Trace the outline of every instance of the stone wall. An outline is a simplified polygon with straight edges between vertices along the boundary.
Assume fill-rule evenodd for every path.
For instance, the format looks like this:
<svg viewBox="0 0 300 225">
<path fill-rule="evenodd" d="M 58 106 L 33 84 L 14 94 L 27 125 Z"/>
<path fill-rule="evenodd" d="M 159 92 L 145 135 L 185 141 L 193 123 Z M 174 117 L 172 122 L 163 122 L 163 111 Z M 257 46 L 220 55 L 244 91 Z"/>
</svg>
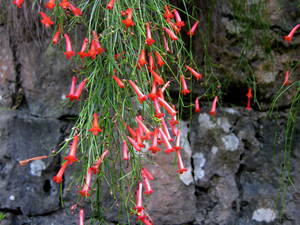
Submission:
<svg viewBox="0 0 300 225">
<path fill-rule="evenodd" d="M 148 211 L 156 225 L 255 225 L 261 224 L 284 225 L 300 225 L 300 218 L 297 210 L 300 206 L 299 151 L 300 145 L 295 141 L 300 139 L 299 121 L 296 125 L 291 164 L 293 185 L 287 186 L 281 183 L 281 167 L 284 160 L 284 133 L 290 101 L 297 91 L 293 88 L 284 94 L 278 104 L 279 110 L 275 117 L 268 117 L 267 112 L 271 102 L 281 86 L 285 69 L 299 61 L 299 37 L 290 46 L 283 42 L 282 36 L 287 34 L 292 26 L 300 22 L 298 18 L 300 12 L 295 1 L 266 1 L 272 39 L 270 45 L 274 51 L 271 59 L 265 52 L 259 41 L 246 56 L 257 82 L 257 96 L 262 108 L 255 106 L 252 112 L 245 112 L 243 105 L 246 101 L 246 80 L 249 73 L 242 70 L 235 70 L 243 45 L 242 33 L 245 26 L 252 21 L 246 21 L 236 30 L 235 15 L 229 1 L 215 0 L 213 4 L 208 1 L 193 1 L 200 9 L 201 30 L 208 31 L 205 25 L 211 19 L 213 36 L 209 50 L 214 62 L 221 65 L 214 71 L 221 81 L 230 80 L 222 103 L 216 116 L 207 115 L 209 102 L 202 102 L 202 112 L 194 115 L 190 121 L 182 121 L 184 161 L 189 171 L 181 176 L 174 175 L 174 162 L 163 155 L 152 157 L 156 163 L 148 165 L 150 171 L 156 174 L 157 179 L 153 183 L 154 193 L 146 200 Z M 61 160 L 59 155 L 50 159 L 35 161 L 24 167 L 17 165 L 19 160 L 41 155 L 47 155 L 58 147 L 68 134 L 78 110 L 76 104 L 70 105 L 64 101 L 72 75 L 72 62 L 68 62 L 61 53 L 49 45 L 49 36 L 44 32 L 45 38 L 36 41 L 29 37 L 21 38 L 14 26 L 0 22 L 0 187 L 0 212 L 5 214 L 6 218 L 0 222 L 1 225 L 38 225 L 51 224 L 56 225 L 77 223 L 77 211 L 73 215 L 69 207 L 76 202 L 76 194 L 67 192 L 68 183 L 72 182 L 72 176 L 66 176 L 61 191 L 58 185 L 52 182 L 52 178 L 60 167 Z M 199 64 L 203 65 L 203 41 L 200 30 L 195 37 L 195 52 Z M 300 79 L 299 68 L 295 66 L 291 78 L 292 82 Z M 106 224 L 117 224 L 113 214 L 106 214 Z M 254 26 L 253 34 L 260 35 L 264 31 L 258 26 Z M 12 9 L 3 7 L 8 11 L 10 16 L 18 14 Z M 284 194 L 286 203 L 282 209 L 280 200 Z M 65 199 L 63 207 L 60 197 L 60 191 Z M 108 206 L 110 202 L 109 195 L 106 200 Z M 210 8 L 213 16 L 207 15 Z M 247 1 L 249 5 L 258 1 Z M 198 94 L 195 88 L 194 95 Z M 19 16 L 25 16 L 19 12 Z"/>
</svg>

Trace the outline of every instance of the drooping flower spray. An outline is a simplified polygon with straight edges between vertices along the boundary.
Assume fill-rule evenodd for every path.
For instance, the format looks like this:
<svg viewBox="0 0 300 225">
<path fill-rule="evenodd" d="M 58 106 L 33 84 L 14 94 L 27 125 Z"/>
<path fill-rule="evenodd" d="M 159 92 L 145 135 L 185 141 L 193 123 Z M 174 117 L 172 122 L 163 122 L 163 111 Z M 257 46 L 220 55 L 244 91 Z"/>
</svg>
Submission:
<svg viewBox="0 0 300 225">
<path fill-rule="evenodd" d="M 179 168 L 174 167 L 174 176 L 177 170 L 181 173 L 185 172 L 184 163 L 181 157 L 181 153 L 176 152 L 180 147 L 179 115 L 173 104 L 177 103 L 171 99 L 167 90 L 170 85 L 180 84 L 180 74 L 184 94 L 188 94 L 191 90 L 186 86 L 185 77 L 190 83 L 197 82 L 203 75 L 195 71 L 199 69 L 193 64 L 194 69 L 187 72 L 185 65 L 190 65 L 192 55 L 183 43 L 181 29 L 186 23 L 181 19 L 186 17 L 183 11 L 178 10 L 167 1 L 151 0 L 143 2 L 136 0 L 129 2 L 114 0 L 90 2 L 86 5 L 86 0 L 74 1 L 65 0 L 57 1 L 48 0 L 44 7 L 46 13 L 41 13 L 42 23 L 50 29 L 55 26 L 52 37 L 53 48 L 65 55 L 64 61 L 75 67 L 66 74 L 66 79 L 70 81 L 67 88 L 66 103 L 80 109 L 77 120 L 70 132 L 70 136 L 62 147 L 54 155 L 64 151 L 65 158 L 53 179 L 58 185 L 68 178 L 64 177 L 65 171 L 74 167 L 81 172 L 74 183 L 80 201 L 91 202 L 92 208 L 101 214 L 102 209 L 100 195 L 101 187 L 106 184 L 113 199 L 111 208 L 118 207 L 120 221 L 131 220 L 129 215 L 134 209 L 138 219 L 145 224 L 152 224 L 151 220 L 143 203 L 143 198 L 147 198 L 150 194 L 159 190 L 152 190 L 152 179 L 145 169 L 141 170 L 141 165 L 152 154 L 163 154 L 167 153 L 172 157 L 177 155 Z M 80 224 L 84 224 L 84 212 L 81 208 L 78 215 Z M 14 1 L 18 8 L 22 6 L 23 1 Z M 78 36 L 78 30 L 83 33 L 81 39 Z M 58 49 L 61 42 L 65 49 Z M 157 6 L 157 10 L 153 10 L 153 5 Z M 132 201 L 136 196 L 136 202 Z"/>
</svg>

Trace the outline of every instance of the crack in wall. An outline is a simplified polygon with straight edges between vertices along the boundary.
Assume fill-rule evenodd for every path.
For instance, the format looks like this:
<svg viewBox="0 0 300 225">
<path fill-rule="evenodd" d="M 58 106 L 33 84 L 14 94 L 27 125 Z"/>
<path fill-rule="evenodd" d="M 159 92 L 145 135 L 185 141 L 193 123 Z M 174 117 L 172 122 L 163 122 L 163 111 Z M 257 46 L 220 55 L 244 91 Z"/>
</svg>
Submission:
<svg viewBox="0 0 300 225">
<path fill-rule="evenodd" d="M 13 63 L 15 68 L 16 76 L 16 82 L 15 80 L 16 86 L 16 91 L 13 95 L 13 99 L 12 108 L 13 109 L 15 110 L 20 108 L 21 106 L 25 106 L 25 108 L 28 108 L 28 106 L 26 102 L 24 91 L 22 87 L 21 74 L 22 65 L 21 64 L 18 58 L 18 49 L 17 51 L 18 46 L 17 44 L 10 34 L 9 35 L 9 43 L 12 53 L 13 59 Z"/>
</svg>

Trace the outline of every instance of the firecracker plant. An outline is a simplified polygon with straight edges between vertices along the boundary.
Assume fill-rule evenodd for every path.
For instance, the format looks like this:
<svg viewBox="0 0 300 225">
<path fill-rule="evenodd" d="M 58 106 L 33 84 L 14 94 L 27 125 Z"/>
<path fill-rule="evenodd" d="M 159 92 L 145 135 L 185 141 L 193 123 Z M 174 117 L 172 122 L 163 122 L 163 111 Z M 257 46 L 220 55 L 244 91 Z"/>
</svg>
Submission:
<svg viewBox="0 0 300 225">
<path fill-rule="evenodd" d="M 97 224 L 102 224 L 104 210 L 101 201 L 102 188 L 106 185 L 118 211 L 119 217 L 115 219 L 122 224 L 131 224 L 134 217 L 138 223 L 154 224 L 142 200 L 155 191 L 150 187 L 156 178 L 142 163 L 148 160 L 146 155 L 157 154 L 170 154 L 170 160 L 176 159 L 178 168 L 174 168 L 174 174 L 181 174 L 187 171 L 184 165 L 180 143 L 181 132 L 178 127 L 181 108 L 188 107 L 196 112 L 200 112 L 201 97 L 211 98 L 212 102 L 209 114 L 213 117 L 217 112 L 217 105 L 220 98 L 220 88 L 208 88 L 202 96 L 191 96 L 189 105 L 184 105 L 183 95 L 191 95 L 193 83 L 199 82 L 205 91 L 206 75 L 196 64 L 191 53 L 192 44 L 187 48 L 183 39 L 189 38 L 191 44 L 195 33 L 199 32 L 199 20 L 165 0 L 130 0 L 124 1 L 116 0 L 98 1 L 49 0 L 41 4 L 39 15 L 41 24 L 53 32 L 51 44 L 69 60 L 74 61 L 76 72 L 70 80 L 69 91 L 65 98 L 72 104 L 78 104 L 80 108 L 78 119 L 62 147 L 50 156 L 39 156 L 19 162 L 22 166 L 33 160 L 43 159 L 60 154 L 64 155 L 61 167 L 52 181 L 62 185 L 66 170 L 79 167 L 81 172 L 73 186 L 77 187 L 78 197 L 73 208 L 78 207 L 79 224 L 84 225 L 85 202 L 90 203 L 93 221 Z M 167 90 L 172 85 L 178 89 L 178 102 L 173 102 Z M 249 88 L 244 100 L 248 99 L 245 110 L 251 111 L 252 88 Z M 77 28 L 81 33 L 77 36 L 85 36 L 79 44 L 75 42 L 74 32 Z M 14 0 L 16 7 L 23 7 L 24 0 Z M 290 41 L 298 26 L 284 39 Z M 210 83 L 210 87 L 218 87 L 218 80 Z M 284 83 L 288 84 L 288 75 Z"/>
<path fill-rule="evenodd" d="M 105 183 L 109 188 L 120 217 L 116 220 L 129 225 L 133 218 L 145 224 L 152 224 L 151 218 L 143 204 L 143 198 L 155 191 L 151 187 L 151 183 L 156 180 L 147 168 L 142 168 L 141 164 L 149 154 L 170 154 L 170 160 L 177 159 L 178 169 L 174 168 L 174 174 L 181 174 L 187 171 L 184 165 L 180 144 L 181 133 L 178 127 L 179 122 L 177 118 L 179 105 L 171 101 L 167 93 L 170 85 L 174 85 L 180 88 L 183 96 L 190 93 L 189 86 L 186 81 L 195 82 L 201 82 L 203 76 L 199 71 L 194 62 L 190 51 L 184 46 L 183 35 L 192 39 L 197 31 L 199 21 L 166 1 L 155 0 L 147 1 L 139 1 L 135 0 L 127 1 L 88 1 L 50 0 L 43 4 L 39 13 L 41 23 L 46 29 L 53 29 L 52 45 L 57 46 L 57 50 L 62 52 L 68 60 L 73 60 L 77 66 L 76 72 L 70 81 L 69 93 L 65 96 L 71 104 L 80 104 L 80 110 L 78 119 L 61 149 L 52 155 L 60 154 L 64 155 L 61 167 L 52 180 L 59 184 L 63 183 L 65 171 L 73 167 L 80 167 L 81 175 L 74 186 L 78 186 L 78 199 L 76 205 L 79 209 L 79 224 L 84 224 L 84 213 L 83 202 L 91 202 L 92 216 L 100 221 L 103 212 L 101 204 L 101 189 Z M 79 26 L 84 27 L 82 34 L 85 37 L 80 44 L 80 50 L 76 46 L 80 43 L 75 43 L 74 30 Z M 40 156 L 21 161 L 22 166 L 32 160 L 47 158 L 49 156 Z M 16 0 L 12 3 L 20 8 L 25 0 Z M 216 96 L 210 114 L 215 114 L 217 100 Z M 185 17 L 187 21 L 182 20 L 181 16 Z M 60 49 L 64 45 L 64 50 Z"/>
</svg>

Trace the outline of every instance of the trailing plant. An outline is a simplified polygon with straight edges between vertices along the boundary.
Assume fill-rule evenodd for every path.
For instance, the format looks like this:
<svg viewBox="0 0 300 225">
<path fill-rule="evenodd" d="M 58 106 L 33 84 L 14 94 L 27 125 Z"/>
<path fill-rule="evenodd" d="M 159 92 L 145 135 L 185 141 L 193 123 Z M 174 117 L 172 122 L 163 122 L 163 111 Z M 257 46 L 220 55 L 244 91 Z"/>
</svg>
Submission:
<svg viewBox="0 0 300 225">
<path fill-rule="evenodd" d="M 59 184 L 63 182 L 65 170 L 81 167 L 81 172 L 68 189 L 80 186 L 75 206 L 79 207 L 80 224 L 84 224 L 84 202 L 91 202 L 92 220 L 96 223 L 102 221 L 107 207 L 101 204 L 103 191 L 107 186 L 114 203 L 111 207 L 118 211 L 119 217 L 115 219 L 123 224 L 130 224 L 132 220 L 132 214 L 137 215 L 136 219 L 146 224 L 152 224 L 151 216 L 147 214 L 142 202 L 143 194 L 152 194 L 151 184 L 153 177 L 147 169 L 142 167 L 142 161 L 148 161 L 147 156 L 158 152 L 165 148 L 165 153 L 173 155 L 177 158 L 179 175 L 187 170 L 184 166 L 180 149 L 180 132 L 177 126 L 178 122 L 176 108 L 184 107 L 182 97 L 190 92 L 186 80 L 200 82 L 203 78 L 194 62 L 190 49 L 185 47 L 182 36 L 187 35 L 192 39 L 195 34 L 199 22 L 186 12 L 172 5 L 167 1 L 156 0 L 144 1 L 135 0 L 123 1 L 90 1 L 82 0 L 75 3 L 68 0 L 57 1 L 49 0 L 41 9 L 39 13 L 41 23 L 48 29 L 54 28 L 52 44 L 62 46 L 65 42 L 65 50 L 64 54 L 68 60 L 73 60 L 76 66 L 74 70 L 75 74 L 70 81 L 70 90 L 66 98 L 72 104 L 80 104 L 80 110 L 78 118 L 71 131 L 70 136 L 59 150 L 53 153 L 50 157 L 60 154 L 65 155 L 63 162 L 53 181 Z M 178 102 L 172 102 L 167 90 L 169 85 L 176 85 L 182 90 L 178 97 Z M 183 26 L 187 26 L 181 19 L 180 14 L 188 18 L 190 28 L 186 28 L 187 32 L 180 32 Z M 21 161 L 20 164 L 24 165 L 33 160 L 48 158 L 50 156 L 40 156 Z M 81 42 L 81 50 L 77 50 L 79 43 L 74 43 L 75 36 L 86 36 Z M 20 8 L 25 0 L 14 0 L 13 4 Z M 217 100 L 216 96 L 211 113 L 215 114 Z M 151 147 L 145 147 L 146 141 Z M 171 127 L 172 133 L 168 132 Z M 193 104 L 187 106 L 192 108 Z"/>
<path fill-rule="evenodd" d="M 84 203 L 90 203 L 92 214 L 91 223 L 104 223 L 104 215 L 108 209 L 102 202 L 104 190 L 108 189 L 113 202 L 111 209 L 118 211 L 117 223 L 132 224 L 132 215 L 136 216 L 136 220 L 146 224 L 153 224 L 143 203 L 143 196 L 153 193 L 151 185 L 155 178 L 147 168 L 141 166 L 150 161 L 148 156 L 162 151 L 175 157 L 178 165 L 177 173 L 181 174 L 187 171 L 183 162 L 180 143 L 181 132 L 178 127 L 178 118 L 187 107 L 191 116 L 195 104 L 195 111 L 200 112 L 199 99 L 206 97 L 213 100 L 209 114 L 213 116 L 217 113 L 217 105 L 221 98 L 221 83 L 213 71 L 217 66 L 208 52 L 211 36 L 209 26 L 207 34 L 202 37 L 203 45 L 203 66 L 200 70 L 192 55 L 193 38 L 198 29 L 199 21 L 187 12 L 187 4 L 193 1 L 182 1 L 184 11 L 165 0 L 92 1 L 80 0 L 75 3 L 68 0 L 48 0 L 46 4 L 39 7 L 40 22 L 48 29 L 53 29 L 51 45 L 58 45 L 57 51 L 65 45 L 65 57 L 76 65 L 70 78 L 70 90 L 65 100 L 72 104 L 78 104 L 80 109 L 77 119 L 69 136 L 59 150 L 48 156 L 39 156 L 19 162 L 22 166 L 33 160 L 44 159 L 60 154 L 64 155 L 61 167 L 52 180 L 60 185 L 64 180 L 64 172 L 72 168 L 80 168 L 80 172 L 68 189 L 76 189 L 78 197 L 73 208 L 78 207 L 80 225 L 84 224 Z M 264 31 L 269 29 L 268 23 L 263 20 L 263 7 L 258 3 L 248 5 L 239 1 L 231 0 L 236 21 L 241 22 L 245 28 L 243 34 L 247 37 L 242 47 L 241 57 L 237 65 L 238 69 L 247 74 L 248 89 L 246 110 L 252 110 L 251 103 L 256 91 L 254 74 L 246 55 L 256 40 L 253 36 L 253 26 Z M 196 82 L 202 88 L 200 96 L 192 96 L 193 86 Z M 174 98 L 167 90 L 171 84 L 179 90 Z M 16 7 L 23 7 L 24 0 L 14 0 Z M 299 106 L 299 93 L 293 102 L 292 107 Z M 185 46 L 184 35 L 190 39 L 190 46 Z M 293 128 L 291 119 L 287 132 L 292 132 Z M 211 21 L 212 11 L 208 11 L 208 21 Z M 252 13 L 258 13 L 260 20 L 255 17 Z M 291 118 L 297 113 L 293 108 Z M 269 51 L 268 41 L 264 50 Z M 36 0 L 33 5 L 42 4 Z M 182 21 L 180 16 L 184 16 L 186 20 Z M 291 142 L 286 138 L 288 147 Z M 78 38 L 80 43 L 74 41 Z"/>
</svg>

